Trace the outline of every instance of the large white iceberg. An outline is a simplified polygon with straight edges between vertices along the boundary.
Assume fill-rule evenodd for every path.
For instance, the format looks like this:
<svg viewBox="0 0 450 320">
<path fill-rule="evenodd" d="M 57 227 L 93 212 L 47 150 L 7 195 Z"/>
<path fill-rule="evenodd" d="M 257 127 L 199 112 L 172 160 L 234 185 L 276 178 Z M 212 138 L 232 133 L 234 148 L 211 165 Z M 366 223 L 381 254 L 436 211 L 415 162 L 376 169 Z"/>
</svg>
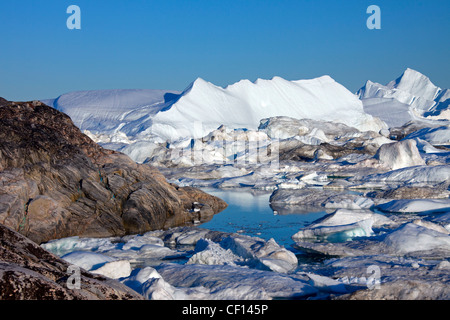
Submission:
<svg viewBox="0 0 450 320">
<path fill-rule="evenodd" d="M 307 80 L 289 81 L 276 76 L 270 80 L 259 79 L 254 82 L 244 80 L 223 88 L 199 78 L 192 83 L 179 95 L 174 91 L 151 90 L 113 90 L 72 92 L 46 102 L 69 115 L 81 130 L 86 130 L 97 142 L 127 144 L 142 140 L 151 140 L 159 137 L 159 141 L 172 140 L 189 137 L 200 138 L 222 125 L 232 128 L 257 129 L 261 119 L 276 116 L 287 116 L 299 119 L 308 119 L 339 122 L 363 131 L 371 130 L 379 131 L 384 125 L 381 121 L 364 112 L 362 103 L 356 96 L 327 75 L 318 78 Z"/>
</svg>

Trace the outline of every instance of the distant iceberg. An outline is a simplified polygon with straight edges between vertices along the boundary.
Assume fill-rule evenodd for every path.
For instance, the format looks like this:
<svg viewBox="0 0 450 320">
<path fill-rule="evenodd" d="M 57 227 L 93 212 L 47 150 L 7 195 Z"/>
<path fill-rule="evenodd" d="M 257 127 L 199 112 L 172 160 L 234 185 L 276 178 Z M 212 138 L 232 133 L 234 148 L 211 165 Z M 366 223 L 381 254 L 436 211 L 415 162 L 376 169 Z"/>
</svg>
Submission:
<svg viewBox="0 0 450 320">
<path fill-rule="evenodd" d="M 450 91 L 447 89 L 443 89 L 433 84 L 429 78 L 415 70 L 408 68 L 401 76 L 385 85 L 373 82 L 369 80 L 366 83 L 357 93 L 363 103 L 365 112 L 377 117 L 386 122 L 390 127 L 401 126 L 410 121 L 415 120 L 450 120 L 450 111 L 449 107 L 450 99 Z"/>
<path fill-rule="evenodd" d="M 92 136 L 96 142 L 126 144 L 144 140 L 172 141 L 187 137 L 200 138 L 222 125 L 235 129 L 240 128 L 257 129 L 261 119 L 276 116 L 286 116 L 299 119 L 309 119 L 342 123 L 362 131 L 378 131 L 386 125 L 379 120 L 364 112 L 362 103 L 357 96 L 328 76 L 324 76 L 309 80 L 289 81 L 276 76 L 270 80 L 259 79 L 254 82 L 243 80 L 223 88 L 199 78 L 194 81 L 180 94 L 174 91 L 154 90 L 115 90 L 85 91 L 68 93 L 47 102 L 57 109 L 68 114 L 79 128 Z"/>
</svg>

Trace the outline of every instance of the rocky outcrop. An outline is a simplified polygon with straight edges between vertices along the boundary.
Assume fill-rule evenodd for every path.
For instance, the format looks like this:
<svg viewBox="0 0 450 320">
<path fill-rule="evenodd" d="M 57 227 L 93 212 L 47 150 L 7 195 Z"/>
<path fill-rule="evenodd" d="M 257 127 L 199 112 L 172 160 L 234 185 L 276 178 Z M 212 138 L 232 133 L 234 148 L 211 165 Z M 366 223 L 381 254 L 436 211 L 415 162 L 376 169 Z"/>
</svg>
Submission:
<svg viewBox="0 0 450 320">
<path fill-rule="evenodd" d="M 12 230 L 0 224 L 0 296 L 0 300 L 143 300 L 142 296 L 119 282 L 99 275 L 92 274 L 82 269 L 72 270 L 68 263 L 45 250 L 32 241 Z"/>
<path fill-rule="evenodd" d="M 0 223 L 5 225 L 38 243 L 73 235 L 93 237 L 119 236 L 189 224 L 195 221 L 205 221 L 226 207 L 226 203 L 219 199 L 194 188 L 183 188 L 167 183 L 165 178 L 157 169 L 147 164 L 137 164 L 124 154 L 104 149 L 96 144 L 76 127 L 68 116 L 38 101 L 18 103 L 2 100 L 0 104 Z"/>
</svg>

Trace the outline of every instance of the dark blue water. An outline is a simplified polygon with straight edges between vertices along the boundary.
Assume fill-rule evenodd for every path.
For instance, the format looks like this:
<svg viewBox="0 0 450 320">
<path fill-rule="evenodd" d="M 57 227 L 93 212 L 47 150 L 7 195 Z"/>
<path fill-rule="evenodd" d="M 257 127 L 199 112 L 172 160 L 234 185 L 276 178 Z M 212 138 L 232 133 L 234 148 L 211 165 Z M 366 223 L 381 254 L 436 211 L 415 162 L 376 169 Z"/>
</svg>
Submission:
<svg viewBox="0 0 450 320">
<path fill-rule="evenodd" d="M 212 220 L 201 225 L 200 227 L 212 230 L 227 232 L 236 232 L 247 235 L 259 237 L 268 240 L 273 237 L 278 244 L 288 247 L 293 243 L 291 236 L 298 232 L 301 228 L 307 225 L 326 214 L 323 208 L 314 208 L 307 212 L 301 209 L 291 208 L 288 215 L 285 211 L 274 212 L 269 203 L 269 198 L 272 192 L 264 192 L 243 188 L 226 190 L 209 188 L 201 190 L 218 197 L 227 202 L 228 206 L 225 210 L 214 216 Z"/>
</svg>

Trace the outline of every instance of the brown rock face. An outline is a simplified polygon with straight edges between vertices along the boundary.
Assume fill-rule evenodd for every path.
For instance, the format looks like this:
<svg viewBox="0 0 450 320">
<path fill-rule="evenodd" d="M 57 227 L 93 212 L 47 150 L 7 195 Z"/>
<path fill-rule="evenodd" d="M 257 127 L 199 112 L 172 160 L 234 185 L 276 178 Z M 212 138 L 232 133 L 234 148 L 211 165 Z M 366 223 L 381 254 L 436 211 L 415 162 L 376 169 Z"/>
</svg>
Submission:
<svg viewBox="0 0 450 320">
<path fill-rule="evenodd" d="M 0 224 L 0 300 L 140 300 L 144 298 L 120 282 L 87 272 L 79 268 L 79 286 L 75 287 L 71 278 L 73 274 L 70 269 L 68 263 L 48 252 L 30 240 L 16 232 Z"/>
<path fill-rule="evenodd" d="M 81 132 L 72 122 L 68 116 L 38 101 L 21 103 L 9 102 L 3 99 L 0 103 L 0 222 L 38 243 L 45 242 L 52 239 L 71 236 L 102 237 L 122 235 L 189 224 L 196 220 L 205 221 L 228 206 L 222 200 L 194 188 L 183 188 L 167 183 L 163 175 L 155 168 L 147 164 L 137 164 L 124 154 L 102 148 Z"/>
</svg>

